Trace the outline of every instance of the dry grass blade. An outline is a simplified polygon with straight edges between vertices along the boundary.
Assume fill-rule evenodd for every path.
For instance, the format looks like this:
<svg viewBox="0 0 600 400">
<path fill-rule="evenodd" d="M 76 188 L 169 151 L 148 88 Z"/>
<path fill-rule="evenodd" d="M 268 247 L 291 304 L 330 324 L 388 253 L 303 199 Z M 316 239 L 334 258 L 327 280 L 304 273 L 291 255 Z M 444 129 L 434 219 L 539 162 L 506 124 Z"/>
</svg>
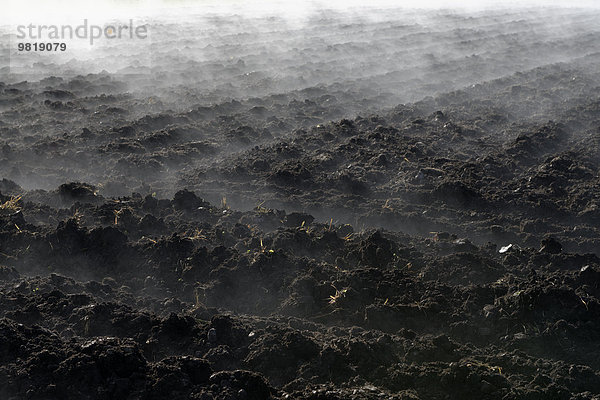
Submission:
<svg viewBox="0 0 600 400">
<path fill-rule="evenodd" d="M 334 304 L 341 298 L 345 296 L 345 294 L 348 290 L 347 288 L 340 290 L 339 290 L 333 286 L 333 287 L 336 291 L 334 295 L 330 295 L 329 304 Z"/>
<path fill-rule="evenodd" d="M 11 196 L 10 199 L 1 204 L 0 205 L 0 210 L 4 212 L 5 213 L 13 213 L 18 211 L 21 210 L 21 206 L 19 204 L 21 200 L 22 196 Z"/>
</svg>

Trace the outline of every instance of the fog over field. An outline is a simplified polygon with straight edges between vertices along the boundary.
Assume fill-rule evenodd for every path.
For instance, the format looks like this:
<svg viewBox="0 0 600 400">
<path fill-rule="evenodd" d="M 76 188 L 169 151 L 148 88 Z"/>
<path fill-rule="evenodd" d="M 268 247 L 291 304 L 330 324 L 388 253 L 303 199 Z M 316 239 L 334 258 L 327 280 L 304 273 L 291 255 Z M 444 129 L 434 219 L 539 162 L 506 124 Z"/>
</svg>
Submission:
<svg viewBox="0 0 600 400">
<path fill-rule="evenodd" d="M 600 123 L 600 5 L 594 1 L 282 1 L 112 0 L 81 1 L 3 0 L 0 13 L 0 399 L 199 399 L 203 400 L 322 399 L 539 399 L 592 400 L 600 397 Z"/>
</svg>

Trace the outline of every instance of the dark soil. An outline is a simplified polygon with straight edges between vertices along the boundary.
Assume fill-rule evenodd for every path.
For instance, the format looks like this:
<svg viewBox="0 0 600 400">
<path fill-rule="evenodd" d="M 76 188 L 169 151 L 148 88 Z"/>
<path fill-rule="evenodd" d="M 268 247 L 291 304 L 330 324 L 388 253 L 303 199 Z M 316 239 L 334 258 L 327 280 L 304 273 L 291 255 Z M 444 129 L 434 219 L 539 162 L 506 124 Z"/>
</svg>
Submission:
<svg viewBox="0 0 600 400">
<path fill-rule="evenodd" d="M 461 67 L 464 59 L 427 67 L 456 71 L 456 87 L 440 79 L 427 97 L 398 105 L 397 97 L 377 97 L 380 89 L 362 90 L 363 80 L 298 89 L 237 99 L 219 89 L 189 109 L 170 109 L 181 86 L 154 104 L 126 92 L 123 76 L 103 74 L 0 84 L 0 288 L 0 399 L 314 399 L 600 399 L 600 95 L 599 54 L 584 49 L 599 37 L 596 33 L 554 41 L 568 60 L 533 67 L 524 60 L 522 72 L 508 73 L 508 65 L 496 65 L 502 78 L 470 77 Z M 244 74 L 245 63 L 237 63 L 231 75 Z M 487 61 L 479 72 L 491 71 Z"/>
</svg>

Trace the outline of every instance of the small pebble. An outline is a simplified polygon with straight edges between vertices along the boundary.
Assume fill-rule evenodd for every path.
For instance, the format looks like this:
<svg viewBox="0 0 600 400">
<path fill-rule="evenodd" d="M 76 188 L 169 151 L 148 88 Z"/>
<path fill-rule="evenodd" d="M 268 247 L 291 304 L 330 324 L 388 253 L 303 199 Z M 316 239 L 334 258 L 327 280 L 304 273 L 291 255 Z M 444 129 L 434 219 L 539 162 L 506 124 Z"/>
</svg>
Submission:
<svg viewBox="0 0 600 400">
<path fill-rule="evenodd" d="M 215 343 L 217 340 L 217 333 L 215 328 L 212 328 L 208 331 L 207 338 L 210 343 Z"/>
</svg>

